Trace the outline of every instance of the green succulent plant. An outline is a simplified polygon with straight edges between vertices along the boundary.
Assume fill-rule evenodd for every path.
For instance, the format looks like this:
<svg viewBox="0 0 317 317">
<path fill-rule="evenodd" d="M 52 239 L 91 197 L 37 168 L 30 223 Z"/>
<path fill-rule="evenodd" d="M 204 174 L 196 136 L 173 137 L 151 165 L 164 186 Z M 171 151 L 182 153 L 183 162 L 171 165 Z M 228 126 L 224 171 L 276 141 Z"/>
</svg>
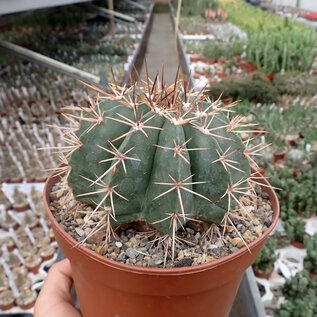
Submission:
<svg viewBox="0 0 317 317">
<path fill-rule="evenodd" d="M 215 10 L 218 9 L 218 1 L 214 0 L 184 0 L 182 3 L 182 7 L 181 9 L 182 15 L 187 16 L 196 16 L 205 17 L 205 10 L 207 9 L 211 9 Z M 177 6 L 177 2 L 176 1 L 174 3 L 175 7 L 174 7 L 176 11 Z"/>
<path fill-rule="evenodd" d="M 237 202 L 239 197 L 249 189 L 251 183 L 249 158 L 253 150 L 246 148 L 239 135 L 243 129 L 240 125 L 241 117 L 237 116 L 230 119 L 226 113 L 233 105 L 223 106 L 217 101 L 212 103 L 202 92 L 196 93 L 183 87 L 179 80 L 169 87 L 163 86 L 157 77 L 152 83 L 147 77 L 147 81 L 132 84 L 130 88 L 120 87 L 116 84 L 109 84 L 110 93 L 103 93 L 103 101 L 93 101 L 85 108 L 69 108 L 79 111 L 78 115 L 68 114 L 70 120 L 78 120 L 75 130 L 67 130 L 65 139 L 68 145 L 63 149 L 67 152 L 63 161 L 66 165 L 59 168 L 66 172 L 67 182 L 77 200 L 93 205 L 94 210 L 91 215 L 102 212 L 114 226 L 140 220 L 144 220 L 160 232 L 172 236 L 189 219 L 201 219 L 211 223 L 221 223 L 227 213 Z"/>
<path fill-rule="evenodd" d="M 252 267 L 256 270 L 260 270 L 264 272 L 272 268 L 273 268 L 275 262 L 278 258 L 278 254 L 277 256 L 274 251 L 277 247 L 277 241 L 271 238 L 272 239 L 269 238 L 266 242 L 260 254 L 257 258 Z"/>
<path fill-rule="evenodd" d="M 244 51 L 243 47 L 245 42 L 241 41 L 235 40 L 229 43 L 215 43 L 215 41 L 208 40 L 203 46 L 203 53 L 205 57 L 210 58 L 217 60 L 221 58 L 225 58 L 227 60 L 231 60 L 237 55 L 241 55 Z"/>
<path fill-rule="evenodd" d="M 307 237 L 304 242 L 306 242 L 305 243 L 307 254 L 304 260 L 304 265 L 305 269 L 312 273 L 316 274 L 317 272 L 317 233 L 316 233 L 311 237 Z"/>
<path fill-rule="evenodd" d="M 316 33 L 313 27 L 300 23 L 292 19 L 284 18 L 270 12 L 264 11 L 259 8 L 255 8 L 247 4 L 241 0 L 219 0 L 220 6 L 228 12 L 228 20 L 248 33 L 247 52 L 247 59 L 256 64 L 259 69 L 268 74 L 272 72 L 289 71 L 308 71 L 310 70 L 316 56 Z M 293 90 L 290 86 L 289 90 Z"/>
<path fill-rule="evenodd" d="M 316 94 L 317 76 L 307 75 L 307 73 L 295 72 L 286 72 L 283 74 L 279 73 L 274 76 L 273 83 L 277 90 L 280 95 L 286 94 L 284 95 L 301 96 L 312 96 Z"/>
<path fill-rule="evenodd" d="M 295 298 L 297 299 L 287 301 L 287 303 L 283 304 L 277 309 L 275 310 L 274 315 L 276 317 L 303 317 L 301 316 L 310 317 L 314 317 L 316 316 L 316 312 L 315 307 L 317 302 L 317 298 L 314 296 L 309 296 L 307 295 L 302 298 Z"/>
<path fill-rule="evenodd" d="M 308 275 L 306 272 L 302 272 L 298 273 L 289 279 L 287 279 L 282 288 L 282 292 L 285 298 L 288 299 L 294 299 L 299 297 L 303 297 L 306 293 L 309 286 L 310 282 Z"/>
<path fill-rule="evenodd" d="M 306 30 L 313 30 L 313 27 L 305 25 L 296 21 L 295 19 L 290 19 L 280 16 L 268 11 L 262 10 L 261 8 L 252 6 L 245 1 L 241 0 L 219 0 L 219 5 L 223 8 L 228 12 L 228 20 L 234 24 L 238 26 L 245 31 L 250 35 L 255 34 L 253 33 L 269 32 L 286 29 L 291 29 L 295 31 L 302 32 Z"/>
<path fill-rule="evenodd" d="M 317 110 L 313 107 L 308 107 L 301 104 L 293 103 L 295 104 L 285 108 L 272 105 L 271 107 L 262 106 L 256 109 L 256 122 L 260 124 L 268 133 L 266 136 L 266 142 L 272 143 L 273 147 L 277 147 L 283 149 L 287 146 L 289 146 L 289 142 L 286 138 L 290 135 L 297 135 L 301 134 L 305 137 L 299 141 L 306 144 L 310 143 L 311 145 L 317 138 Z"/>
<path fill-rule="evenodd" d="M 257 65 L 258 69 L 262 69 L 266 73 L 285 71 L 309 71 L 313 63 L 316 56 L 316 35 L 314 30 L 306 30 L 298 32 L 292 29 L 285 28 L 285 29 L 273 31 L 255 33 L 250 36 L 247 45 L 247 55 L 248 59 Z"/>
<path fill-rule="evenodd" d="M 284 222 L 289 220 L 287 219 L 296 217 L 297 212 L 301 213 L 305 217 L 306 217 L 314 213 L 316 208 L 315 185 L 316 180 L 315 179 L 313 167 L 309 165 L 307 166 L 302 166 L 298 174 L 294 178 L 294 169 L 286 167 L 282 168 L 278 167 L 270 167 L 268 170 L 268 176 L 272 185 L 272 186 L 282 189 L 277 192 L 280 202 L 281 218 Z M 294 226 L 290 225 L 290 231 Z"/>
<path fill-rule="evenodd" d="M 222 82 L 213 84 L 209 89 L 208 95 L 216 99 L 221 93 L 223 98 L 231 97 L 235 100 L 247 100 L 252 101 L 256 100 L 261 103 L 274 103 L 277 99 L 277 90 L 269 81 L 264 75 L 258 72 L 254 72 L 256 73 L 240 76 L 234 76 L 234 75 L 226 77 Z"/>
<path fill-rule="evenodd" d="M 300 217 L 299 219 L 295 213 L 294 215 L 288 218 L 284 225 L 286 233 L 288 239 L 292 241 L 297 241 L 302 243 L 304 242 L 305 234 L 305 223 Z"/>
<path fill-rule="evenodd" d="M 282 292 L 284 296 L 287 300 L 287 302 L 283 304 L 274 312 L 274 316 L 281 317 L 300 317 L 305 316 L 312 317 L 316 316 L 317 312 L 317 296 L 316 279 L 310 280 L 306 272 L 299 272 L 294 276 L 287 280 L 282 287 Z"/>
</svg>

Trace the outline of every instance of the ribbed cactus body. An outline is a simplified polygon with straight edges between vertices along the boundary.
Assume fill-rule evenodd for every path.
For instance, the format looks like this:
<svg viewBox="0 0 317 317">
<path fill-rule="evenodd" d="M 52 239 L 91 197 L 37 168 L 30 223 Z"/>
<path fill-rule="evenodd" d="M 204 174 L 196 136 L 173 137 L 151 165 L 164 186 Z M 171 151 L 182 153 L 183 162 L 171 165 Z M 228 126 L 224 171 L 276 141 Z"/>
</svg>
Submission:
<svg viewBox="0 0 317 317">
<path fill-rule="evenodd" d="M 146 102 L 134 107 L 123 104 L 118 100 L 104 100 L 97 105 L 103 119 L 95 125 L 88 120 L 80 120 L 80 129 L 75 133 L 82 144 L 70 156 L 69 163 L 71 170 L 68 179 L 68 183 L 77 199 L 96 206 L 100 209 L 107 207 L 112 209 L 113 224 L 121 224 L 140 219 L 145 220 L 162 233 L 172 234 L 175 230 L 171 224 L 172 216 L 177 215 L 176 229 L 188 219 L 201 219 L 211 222 L 220 223 L 227 211 L 237 203 L 228 193 L 232 186 L 244 182 L 250 175 L 250 164 L 244 153 L 245 147 L 239 135 L 230 130 L 230 122 L 226 113 L 213 108 L 210 101 L 197 104 L 182 121 L 171 106 L 158 111 Z M 182 115 L 186 113 L 186 108 L 177 111 Z M 184 97 L 178 97 L 178 104 L 182 104 Z M 84 114 L 84 118 L 90 118 L 92 114 Z M 235 193 L 236 198 L 242 193 Z"/>
</svg>

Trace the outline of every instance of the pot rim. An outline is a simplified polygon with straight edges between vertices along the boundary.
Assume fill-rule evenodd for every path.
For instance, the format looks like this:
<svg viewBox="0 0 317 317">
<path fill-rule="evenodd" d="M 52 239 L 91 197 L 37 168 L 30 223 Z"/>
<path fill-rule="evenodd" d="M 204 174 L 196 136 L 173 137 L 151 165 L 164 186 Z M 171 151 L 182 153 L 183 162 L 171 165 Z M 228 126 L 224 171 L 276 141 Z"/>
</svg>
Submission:
<svg viewBox="0 0 317 317">
<path fill-rule="evenodd" d="M 195 266 L 176 268 L 157 268 L 139 267 L 118 262 L 100 255 L 86 247 L 79 245 L 77 240 L 70 236 L 59 224 L 52 213 L 49 206 L 49 195 L 53 186 L 61 176 L 54 175 L 54 170 L 49 176 L 46 181 L 43 193 L 43 200 L 46 212 L 48 213 L 52 226 L 73 248 L 77 248 L 78 251 L 92 260 L 116 269 L 119 270 L 137 274 L 168 276 L 178 276 L 186 274 L 192 274 L 201 272 L 212 269 L 228 262 L 231 262 L 249 253 L 248 249 L 244 246 L 238 251 L 223 257 L 217 260 Z M 252 249 L 264 240 L 265 240 L 275 227 L 278 220 L 280 211 L 279 202 L 276 194 L 269 182 L 258 172 L 254 172 L 252 176 L 257 178 L 257 181 L 265 185 L 264 192 L 270 192 L 270 198 L 271 204 L 274 200 L 276 203 L 276 209 L 274 212 L 273 220 L 269 228 L 259 237 L 248 245 L 248 246 L 252 254 Z"/>
</svg>

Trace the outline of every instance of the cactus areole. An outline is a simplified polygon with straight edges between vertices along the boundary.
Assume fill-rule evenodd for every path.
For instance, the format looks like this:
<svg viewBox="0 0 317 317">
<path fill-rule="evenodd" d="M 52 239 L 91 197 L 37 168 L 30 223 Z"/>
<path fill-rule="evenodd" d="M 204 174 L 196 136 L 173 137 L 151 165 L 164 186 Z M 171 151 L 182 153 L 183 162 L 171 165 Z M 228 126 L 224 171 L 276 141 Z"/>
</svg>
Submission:
<svg viewBox="0 0 317 317">
<path fill-rule="evenodd" d="M 224 105 L 218 100 L 212 101 L 205 96 L 203 91 L 195 92 L 182 85 L 178 80 L 172 85 L 167 87 L 156 77 L 154 81 L 149 80 L 133 83 L 129 88 L 110 83 L 108 93 L 99 91 L 99 96 L 86 107 L 69 107 L 66 117 L 75 124 L 74 128 L 65 130 L 66 152 L 64 156 L 67 173 L 67 181 L 76 199 L 92 205 L 94 209 L 90 217 L 95 213 L 103 213 L 113 226 L 138 220 L 144 220 L 163 234 L 173 235 L 177 229 L 190 219 L 201 219 L 207 222 L 219 224 L 232 207 L 239 203 L 239 196 L 245 194 L 250 188 L 250 153 L 239 136 L 248 129 L 239 116 L 229 118 L 229 113 L 233 111 L 234 104 Z"/>
</svg>

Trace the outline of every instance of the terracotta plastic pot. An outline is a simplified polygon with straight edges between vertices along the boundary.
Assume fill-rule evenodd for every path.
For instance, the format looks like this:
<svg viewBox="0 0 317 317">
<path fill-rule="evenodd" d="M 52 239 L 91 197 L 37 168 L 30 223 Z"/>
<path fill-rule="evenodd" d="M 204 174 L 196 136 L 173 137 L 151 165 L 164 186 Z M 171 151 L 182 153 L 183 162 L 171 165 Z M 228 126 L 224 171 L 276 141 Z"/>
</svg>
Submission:
<svg viewBox="0 0 317 317">
<path fill-rule="evenodd" d="M 29 208 L 30 210 L 30 206 L 29 203 L 24 203 L 20 204 L 13 204 L 13 209 L 17 212 L 24 212 L 28 210 Z"/>
<path fill-rule="evenodd" d="M 277 152 L 273 153 L 274 157 L 274 163 L 275 163 L 280 160 L 283 160 L 287 153 L 287 149 L 284 150 L 279 152 Z"/>
<path fill-rule="evenodd" d="M 267 79 L 272 82 L 274 77 L 275 77 L 275 72 L 274 71 L 270 73 L 271 74 L 266 75 Z"/>
<path fill-rule="evenodd" d="M 22 183 L 23 179 L 23 177 L 16 177 L 14 178 L 10 178 L 8 181 L 8 183 L 13 184 L 17 184 Z"/>
<path fill-rule="evenodd" d="M 295 241 L 297 240 L 293 240 L 290 242 L 292 243 L 290 244 L 296 248 L 301 249 L 305 249 L 305 244 L 303 242 Z"/>
<path fill-rule="evenodd" d="M 71 262 L 75 286 L 77 293 L 81 311 L 84 317 L 179 317 L 228 317 L 241 280 L 244 272 L 255 260 L 264 244 L 266 239 L 276 224 L 279 214 L 279 203 L 272 187 L 262 187 L 269 195 L 274 212 L 273 223 L 263 235 L 249 245 L 251 253 L 244 247 L 232 254 L 215 261 L 193 267 L 171 268 L 167 269 L 159 268 L 144 268 L 123 264 L 106 258 L 82 246 L 76 247 L 77 241 L 64 231 L 55 219 L 49 208 L 49 197 L 53 185 L 57 182 L 58 178 L 50 175 L 46 183 L 44 191 L 44 204 L 49 215 L 56 240 L 65 255 Z M 268 186 L 268 182 L 263 178 L 257 180 Z"/>
<path fill-rule="evenodd" d="M 254 273 L 256 277 L 266 279 L 268 280 L 272 274 L 274 268 L 272 267 L 266 270 L 265 271 L 261 270 L 254 269 Z"/>
</svg>

